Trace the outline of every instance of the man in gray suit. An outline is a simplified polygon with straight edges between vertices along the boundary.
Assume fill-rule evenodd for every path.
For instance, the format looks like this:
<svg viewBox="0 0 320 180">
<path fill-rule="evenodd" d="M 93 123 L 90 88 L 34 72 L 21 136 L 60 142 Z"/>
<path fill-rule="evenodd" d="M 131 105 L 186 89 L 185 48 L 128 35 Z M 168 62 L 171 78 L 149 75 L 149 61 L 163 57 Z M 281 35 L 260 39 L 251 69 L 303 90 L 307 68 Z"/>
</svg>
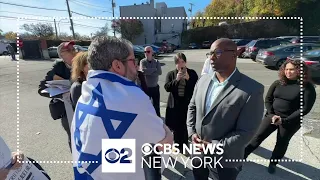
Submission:
<svg viewBox="0 0 320 180">
<path fill-rule="evenodd" d="M 256 81 L 243 74 L 236 68 L 237 52 L 237 45 L 230 39 L 223 38 L 215 41 L 211 46 L 210 51 L 207 55 L 211 60 L 211 66 L 213 69 L 213 75 L 207 74 L 203 75 L 198 81 L 189 105 L 187 120 L 188 134 L 191 138 L 193 143 L 202 144 L 204 145 L 222 143 L 224 152 L 221 156 L 201 153 L 201 155 L 191 155 L 199 157 L 193 160 L 193 167 L 199 167 L 201 163 L 200 158 L 203 160 L 205 156 L 221 158 L 220 162 L 222 166 L 214 168 L 212 162 L 212 167 L 208 167 L 208 165 L 193 169 L 195 180 L 208 180 L 209 172 L 220 180 L 235 180 L 242 168 L 242 164 L 240 160 L 244 159 L 244 149 L 255 134 L 259 126 L 262 119 L 264 108 L 263 96 L 264 86 Z"/>
</svg>

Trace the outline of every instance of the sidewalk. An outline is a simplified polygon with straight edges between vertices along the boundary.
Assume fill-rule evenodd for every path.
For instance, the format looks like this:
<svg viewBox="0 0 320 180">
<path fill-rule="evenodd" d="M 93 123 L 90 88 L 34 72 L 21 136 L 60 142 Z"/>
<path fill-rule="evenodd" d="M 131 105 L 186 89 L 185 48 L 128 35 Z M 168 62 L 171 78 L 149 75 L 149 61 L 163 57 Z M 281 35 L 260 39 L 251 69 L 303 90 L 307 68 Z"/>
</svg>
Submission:
<svg viewBox="0 0 320 180">
<path fill-rule="evenodd" d="M 238 177 L 239 180 L 320 180 L 320 139 L 315 138 L 305 135 L 301 136 L 301 132 L 305 132 L 302 127 L 293 137 L 290 142 L 287 152 L 285 156 L 284 161 L 279 163 L 276 173 L 272 175 L 267 172 L 268 163 L 267 161 L 269 157 L 270 157 L 276 141 L 276 132 L 270 135 L 261 145 L 257 150 L 248 157 L 248 160 L 254 160 L 254 162 L 244 162 L 243 168 Z M 182 160 L 181 162 L 176 164 L 174 169 L 172 166 L 164 170 L 163 174 L 162 179 L 167 180 L 194 180 L 190 164 L 188 168 L 184 168 Z M 161 115 L 164 116 L 166 104 L 161 102 Z M 183 155 L 179 154 L 182 158 L 187 159 Z M 300 162 L 298 161 L 303 160 Z M 296 161 L 298 162 L 291 162 Z"/>
</svg>

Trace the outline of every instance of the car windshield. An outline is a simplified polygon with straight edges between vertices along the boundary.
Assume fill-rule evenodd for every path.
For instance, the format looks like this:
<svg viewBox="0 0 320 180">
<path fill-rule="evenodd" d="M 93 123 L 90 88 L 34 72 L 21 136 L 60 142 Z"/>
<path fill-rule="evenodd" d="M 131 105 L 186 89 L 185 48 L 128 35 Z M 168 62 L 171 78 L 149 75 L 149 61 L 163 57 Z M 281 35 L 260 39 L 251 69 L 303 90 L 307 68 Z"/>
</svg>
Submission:
<svg viewBox="0 0 320 180">
<path fill-rule="evenodd" d="M 270 51 L 274 51 L 284 48 L 289 47 L 293 47 L 295 46 L 281 45 L 277 45 L 279 46 L 275 46 L 267 49 Z"/>
<path fill-rule="evenodd" d="M 316 49 L 318 50 L 309 51 L 304 53 L 304 55 L 311 56 L 318 56 L 316 57 L 320 56 L 320 49 Z"/>
<path fill-rule="evenodd" d="M 246 45 L 249 46 L 249 47 L 254 45 L 256 42 L 256 40 L 255 40 L 251 41 L 251 42 Z"/>
<path fill-rule="evenodd" d="M 142 49 L 137 46 L 133 46 L 135 51 L 140 51 Z"/>
</svg>

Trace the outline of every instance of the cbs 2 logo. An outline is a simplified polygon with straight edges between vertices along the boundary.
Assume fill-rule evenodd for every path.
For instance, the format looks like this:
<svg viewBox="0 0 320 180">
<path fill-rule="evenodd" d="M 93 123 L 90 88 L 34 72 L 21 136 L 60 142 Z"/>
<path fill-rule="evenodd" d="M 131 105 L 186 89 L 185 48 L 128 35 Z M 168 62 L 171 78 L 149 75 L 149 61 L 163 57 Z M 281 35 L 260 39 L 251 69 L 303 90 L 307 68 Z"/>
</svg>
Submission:
<svg viewBox="0 0 320 180">
<path fill-rule="evenodd" d="M 129 148 L 122 148 L 120 151 L 120 153 L 117 149 L 113 148 L 111 148 L 106 151 L 105 156 L 106 161 L 113 164 L 113 163 L 117 163 L 119 160 L 120 158 L 120 163 L 130 163 L 133 161 L 126 158 L 130 158 L 132 154 L 132 150 Z"/>
</svg>

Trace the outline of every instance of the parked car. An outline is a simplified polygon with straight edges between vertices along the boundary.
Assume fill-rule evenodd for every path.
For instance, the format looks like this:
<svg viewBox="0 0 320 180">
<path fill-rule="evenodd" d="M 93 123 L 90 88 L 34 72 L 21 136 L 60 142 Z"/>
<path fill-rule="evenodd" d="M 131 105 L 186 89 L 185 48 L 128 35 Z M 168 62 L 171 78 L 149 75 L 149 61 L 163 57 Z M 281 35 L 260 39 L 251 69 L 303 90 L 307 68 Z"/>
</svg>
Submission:
<svg viewBox="0 0 320 180">
<path fill-rule="evenodd" d="M 157 42 L 153 44 L 160 47 L 161 47 L 164 53 L 172 52 L 172 47 L 165 44 L 161 42 Z"/>
<path fill-rule="evenodd" d="M 88 49 L 83 47 L 79 45 L 74 45 L 74 49 L 75 48 L 77 52 L 82 51 L 88 51 Z"/>
<path fill-rule="evenodd" d="M 295 38 L 300 37 L 298 36 L 280 36 L 276 38 L 284 40 L 287 40 L 285 41 L 290 41 Z"/>
<path fill-rule="evenodd" d="M 303 36 L 303 43 L 320 43 L 320 36 Z M 298 36 L 296 37 L 291 39 L 290 42 L 293 43 L 300 43 L 300 36 Z"/>
<path fill-rule="evenodd" d="M 316 49 L 314 50 L 308 51 L 302 54 L 302 56 L 299 55 L 301 54 L 293 55 L 289 56 L 288 59 L 300 60 L 304 61 L 306 65 L 310 68 L 311 78 L 314 79 L 319 79 L 320 77 L 320 49 Z"/>
<path fill-rule="evenodd" d="M 171 45 L 173 49 L 173 51 L 177 50 L 178 48 L 178 46 L 174 44 L 171 44 Z"/>
<path fill-rule="evenodd" d="M 141 47 L 134 45 L 133 48 L 134 49 L 134 53 L 137 63 L 140 64 L 140 60 L 144 58 L 145 58 L 144 49 L 141 49 Z"/>
<path fill-rule="evenodd" d="M 261 39 L 253 40 L 249 43 L 248 44 L 244 53 L 243 52 L 244 57 L 248 57 L 252 59 L 253 60 L 255 60 L 258 52 L 261 49 L 265 49 L 280 45 L 285 44 L 289 44 L 290 42 L 288 41 L 276 38 L 265 38 L 267 39 L 262 38 Z"/>
<path fill-rule="evenodd" d="M 9 53 L 7 49 L 8 44 L 6 44 L 2 42 L 0 42 L 0 55 L 8 55 Z"/>
<path fill-rule="evenodd" d="M 190 48 L 188 49 L 199 49 L 199 46 L 195 43 L 190 43 L 188 47 Z"/>
<path fill-rule="evenodd" d="M 256 57 L 256 61 L 263 64 L 263 65 L 271 67 L 276 67 L 278 70 L 280 67 L 287 58 L 288 56 L 293 55 L 300 54 L 301 52 L 301 47 L 303 48 L 303 52 L 305 52 L 311 50 L 320 48 L 320 44 L 309 43 L 305 43 L 301 45 L 299 44 L 291 44 L 276 46 L 271 48 L 260 50 L 259 51 Z"/>
<path fill-rule="evenodd" d="M 57 51 L 57 47 L 49 47 L 48 49 L 49 57 L 52 58 L 59 58 Z"/>
<path fill-rule="evenodd" d="M 212 43 L 212 41 L 204 41 L 202 44 L 202 48 L 205 49 L 207 49 L 211 47 Z"/>
<path fill-rule="evenodd" d="M 247 39 L 234 39 L 232 40 L 236 43 L 237 47 L 237 51 L 238 57 L 243 57 L 243 53 L 245 52 L 246 46 L 246 45 L 252 41 L 253 40 Z"/>
</svg>

